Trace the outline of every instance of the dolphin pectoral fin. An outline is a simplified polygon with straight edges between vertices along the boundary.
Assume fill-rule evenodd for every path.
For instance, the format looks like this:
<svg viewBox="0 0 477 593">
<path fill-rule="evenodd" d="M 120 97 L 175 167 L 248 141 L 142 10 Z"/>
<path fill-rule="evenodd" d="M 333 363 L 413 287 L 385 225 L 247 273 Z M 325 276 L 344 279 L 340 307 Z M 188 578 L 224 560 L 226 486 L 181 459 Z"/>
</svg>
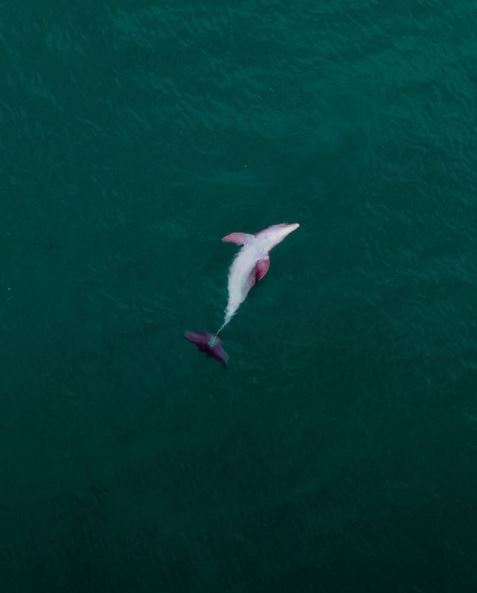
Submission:
<svg viewBox="0 0 477 593">
<path fill-rule="evenodd" d="M 222 241 L 225 242 L 234 243 L 238 245 L 243 245 L 250 241 L 254 236 L 250 234 L 238 232 L 234 232 L 227 235 L 222 238 Z"/>
<path fill-rule="evenodd" d="M 250 288 L 253 288 L 257 282 L 259 282 L 265 276 L 269 269 L 270 265 L 270 260 L 268 256 L 267 256 L 259 260 L 258 260 L 255 266 L 252 270 L 250 274 L 248 279 Z"/>
<path fill-rule="evenodd" d="M 270 259 L 267 255 L 267 257 L 260 259 L 257 263 L 255 267 L 255 271 L 256 281 L 259 281 L 263 279 L 263 278 L 267 273 L 270 267 Z"/>
</svg>

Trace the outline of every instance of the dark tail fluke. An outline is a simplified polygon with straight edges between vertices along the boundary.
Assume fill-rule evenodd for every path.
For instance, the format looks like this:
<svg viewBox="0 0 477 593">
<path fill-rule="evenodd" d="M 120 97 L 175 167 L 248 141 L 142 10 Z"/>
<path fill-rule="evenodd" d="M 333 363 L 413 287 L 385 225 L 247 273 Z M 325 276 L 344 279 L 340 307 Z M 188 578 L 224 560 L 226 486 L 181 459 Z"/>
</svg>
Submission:
<svg viewBox="0 0 477 593">
<path fill-rule="evenodd" d="M 220 362 L 226 367 L 229 359 L 228 354 L 224 351 L 222 340 L 215 334 L 203 331 L 201 332 L 186 331 L 184 336 L 187 340 L 195 344 L 199 350 L 214 358 Z"/>
</svg>

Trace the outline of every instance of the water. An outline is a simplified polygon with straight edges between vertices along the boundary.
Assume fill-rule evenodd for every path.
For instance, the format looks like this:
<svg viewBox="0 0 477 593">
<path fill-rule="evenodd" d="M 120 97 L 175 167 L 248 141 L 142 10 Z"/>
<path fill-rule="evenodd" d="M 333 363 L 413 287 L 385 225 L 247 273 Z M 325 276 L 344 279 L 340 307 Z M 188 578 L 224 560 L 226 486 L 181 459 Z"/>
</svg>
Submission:
<svg viewBox="0 0 477 593">
<path fill-rule="evenodd" d="M 466 0 L 388 3 L 344 1 L 142 2 L 50 2 L 3 3 L 0 8 L 1 294 L 0 419 L 0 572 L 2 589 L 8 593 L 121 592 L 201 593 L 306 592 L 466 593 L 477 590 L 476 488 L 477 408 L 476 206 L 477 156 L 475 4 Z M 219 239 L 232 231 L 254 232 L 272 223 L 298 221 L 302 227 L 272 253 L 270 273 L 248 298 L 223 337 L 231 359 L 227 372 L 182 339 L 184 329 L 218 328 L 227 299 L 226 281 L 233 250 Z"/>
</svg>

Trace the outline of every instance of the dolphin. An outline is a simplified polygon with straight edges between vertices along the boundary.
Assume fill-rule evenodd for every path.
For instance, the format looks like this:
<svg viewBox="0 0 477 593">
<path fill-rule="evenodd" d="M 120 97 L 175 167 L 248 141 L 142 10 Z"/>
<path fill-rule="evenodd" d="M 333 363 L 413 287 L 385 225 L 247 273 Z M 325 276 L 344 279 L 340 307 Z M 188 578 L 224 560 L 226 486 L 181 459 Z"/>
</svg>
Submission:
<svg viewBox="0 0 477 593">
<path fill-rule="evenodd" d="M 288 224 L 283 223 L 270 226 L 254 234 L 239 232 L 230 233 L 222 238 L 222 242 L 234 243 L 241 246 L 229 269 L 228 282 L 228 300 L 223 323 L 214 335 L 208 332 L 188 332 L 184 334 L 185 338 L 192 342 L 202 351 L 220 361 L 223 365 L 227 366 L 228 356 L 218 335 L 230 321 L 252 288 L 265 277 L 270 267 L 270 261 L 269 252 L 292 232 L 300 226 L 298 223 Z"/>
</svg>

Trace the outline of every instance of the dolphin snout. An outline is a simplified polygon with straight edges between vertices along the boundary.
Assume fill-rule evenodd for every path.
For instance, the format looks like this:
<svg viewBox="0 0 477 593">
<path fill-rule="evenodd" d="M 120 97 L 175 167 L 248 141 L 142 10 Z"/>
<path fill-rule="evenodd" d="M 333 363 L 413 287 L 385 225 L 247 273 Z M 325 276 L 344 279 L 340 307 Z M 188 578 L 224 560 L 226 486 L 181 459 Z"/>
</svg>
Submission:
<svg viewBox="0 0 477 593">
<path fill-rule="evenodd" d="M 299 223 L 292 223 L 285 226 L 286 235 L 287 235 L 294 231 L 301 226 L 300 225 Z"/>
</svg>

